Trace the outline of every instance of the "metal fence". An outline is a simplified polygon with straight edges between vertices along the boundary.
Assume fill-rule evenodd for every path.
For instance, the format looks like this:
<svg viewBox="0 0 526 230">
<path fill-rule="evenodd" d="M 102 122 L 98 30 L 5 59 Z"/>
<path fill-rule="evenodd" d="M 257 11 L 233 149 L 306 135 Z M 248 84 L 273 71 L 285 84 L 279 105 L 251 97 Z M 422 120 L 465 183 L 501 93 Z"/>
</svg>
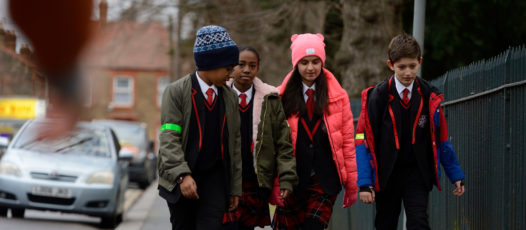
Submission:
<svg viewBox="0 0 526 230">
<path fill-rule="evenodd" d="M 483 229 L 506 229 L 513 230 L 526 229 L 526 46 L 509 49 L 493 58 L 476 62 L 468 66 L 452 70 L 430 82 L 444 92 L 445 100 L 442 104 L 448 125 L 450 139 L 456 151 L 460 163 L 466 174 L 466 193 L 459 198 L 452 195 L 453 188 L 444 173 L 441 180 L 444 191 L 440 192 L 435 188 L 431 193 L 429 209 L 430 222 L 432 229 Z M 352 208 L 344 210 L 336 206 L 329 229 L 334 230 L 346 229 L 361 230 L 373 229 L 375 207 L 358 202 Z M 352 102 L 351 108 L 356 121 L 360 111 L 360 100 Z M 403 229 L 401 220 L 398 229 Z M 337 204 L 341 204 L 340 196 Z"/>
</svg>

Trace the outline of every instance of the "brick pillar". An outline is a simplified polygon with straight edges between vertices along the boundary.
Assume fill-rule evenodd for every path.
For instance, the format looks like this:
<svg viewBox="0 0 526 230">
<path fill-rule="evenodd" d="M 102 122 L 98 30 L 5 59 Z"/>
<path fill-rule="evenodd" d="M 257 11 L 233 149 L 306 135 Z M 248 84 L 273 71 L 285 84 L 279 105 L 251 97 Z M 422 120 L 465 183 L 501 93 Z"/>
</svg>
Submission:
<svg viewBox="0 0 526 230">
<path fill-rule="evenodd" d="M 14 31 L 12 30 L 7 30 L 5 36 L 5 38 L 4 43 L 7 48 L 12 50 L 15 51 L 16 51 L 16 35 Z"/>
</svg>

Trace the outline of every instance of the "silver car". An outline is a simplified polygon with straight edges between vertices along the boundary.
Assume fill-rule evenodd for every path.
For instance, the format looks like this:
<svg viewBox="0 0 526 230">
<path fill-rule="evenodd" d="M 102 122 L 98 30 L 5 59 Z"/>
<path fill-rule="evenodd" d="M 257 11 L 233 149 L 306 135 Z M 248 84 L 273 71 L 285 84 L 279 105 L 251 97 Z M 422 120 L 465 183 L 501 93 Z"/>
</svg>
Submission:
<svg viewBox="0 0 526 230">
<path fill-rule="evenodd" d="M 22 218 L 26 209 L 49 210 L 84 214 L 101 217 L 101 225 L 105 227 L 115 227 L 121 221 L 124 208 L 124 194 L 126 190 L 128 181 L 127 169 L 128 159 L 119 160 L 118 154 L 120 150 L 120 146 L 116 136 L 110 128 L 100 125 L 80 122 L 74 131 L 60 139 L 50 140 L 38 140 L 34 131 L 44 124 L 46 120 L 29 120 L 20 130 L 9 145 L 5 154 L 0 161 L 0 216 L 7 216 L 7 208 L 11 209 L 12 216 L 16 218 Z"/>
<path fill-rule="evenodd" d="M 146 189 L 155 179 L 157 174 L 157 170 L 156 166 L 157 162 L 157 158 L 153 150 L 153 142 L 148 140 L 147 128 L 145 123 L 131 121 L 117 120 L 94 120 L 93 123 L 105 125 L 114 130 L 119 140 L 120 145 L 126 153 L 131 153 L 128 170 L 130 181 L 138 184 L 140 189 Z"/>
</svg>

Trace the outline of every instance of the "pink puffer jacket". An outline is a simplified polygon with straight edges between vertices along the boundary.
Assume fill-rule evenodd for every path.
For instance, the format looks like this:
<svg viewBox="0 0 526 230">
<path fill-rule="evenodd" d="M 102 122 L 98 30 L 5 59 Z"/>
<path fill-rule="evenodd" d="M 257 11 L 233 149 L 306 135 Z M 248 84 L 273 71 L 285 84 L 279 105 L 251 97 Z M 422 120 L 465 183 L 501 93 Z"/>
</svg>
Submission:
<svg viewBox="0 0 526 230">
<path fill-rule="evenodd" d="M 328 90 L 328 107 L 324 114 L 324 122 L 326 124 L 333 155 L 333 159 L 337 168 L 340 180 L 345 189 L 344 201 L 343 206 L 345 208 L 350 206 L 356 202 L 358 189 L 356 182 L 357 180 L 357 171 L 354 138 L 353 116 L 350 107 L 348 95 L 344 89 L 340 85 L 332 73 L 324 68 L 323 70 L 327 80 Z M 298 132 L 298 124 L 299 118 L 297 114 L 287 118 L 290 127 L 292 144 L 295 149 Z M 279 184 L 276 180 L 271 198 L 271 204 L 283 206 L 283 202 L 277 198 L 279 195 Z M 291 76 L 292 72 L 290 72 L 278 88 L 282 96 L 286 85 Z"/>
</svg>

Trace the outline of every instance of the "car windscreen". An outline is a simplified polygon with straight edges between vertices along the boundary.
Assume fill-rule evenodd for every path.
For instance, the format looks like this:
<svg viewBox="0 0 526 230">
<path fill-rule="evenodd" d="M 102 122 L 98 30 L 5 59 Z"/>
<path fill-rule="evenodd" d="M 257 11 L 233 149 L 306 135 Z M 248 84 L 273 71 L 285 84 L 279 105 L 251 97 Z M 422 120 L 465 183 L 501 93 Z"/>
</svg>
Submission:
<svg viewBox="0 0 526 230">
<path fill-rule="evenodd" d="M 105 124 L 112 128 L 115 132 L 118 138 L 120 143 L 124 146 L 129 145 L 144 147 L 145 143 L 145 130 L 142 126 L 138 125 L 134 125 L 114 123 L 103 123 Z"/>
<path fill-rule="evenodd" d="M 15 148 L 39 152 L 57 153 L 68 154 L 86 155 L 100 157 L 111 157 L 111 153 L 106 133 L 104 130 L 83 128 L 77 128 L 63 137 L 58 139 L 37 139 L 37 132 L 33 131 L 37 128 L 38 124 L 36 124 L 29 127 L 27 127 L 20 135 L 13 147 Z"/>
</svg>

